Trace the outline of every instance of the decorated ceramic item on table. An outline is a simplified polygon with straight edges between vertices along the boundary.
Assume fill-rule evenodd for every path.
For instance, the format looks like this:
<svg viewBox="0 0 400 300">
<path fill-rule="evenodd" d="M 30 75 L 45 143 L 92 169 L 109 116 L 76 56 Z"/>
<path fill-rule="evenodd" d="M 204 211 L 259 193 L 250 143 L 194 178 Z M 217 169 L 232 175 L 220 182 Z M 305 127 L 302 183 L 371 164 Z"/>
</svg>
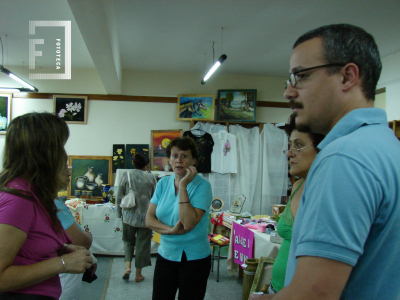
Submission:
<svg viewBox="0 0 400 300">
<path fill-rule="evenodd" d="M 76 188 L 81 190 L 82 189 L 84 188 L 86 184 L 88 179 L 87 178 L 86 176 L 79 176 L 75 178 L 76 182 Z"/>
<path fill-rule="evenodd" d="M 95 182 L 97 185 L 100 190 L 101 188 L 103 183 L 102 174 L 100 173 L 98 173 L 96 179 L 95 177 Z"/>
<path fill-rule="evenodd" d="M 102 192 L 102 196 L 104 200 L 104 202 L 109 202 L 108 191 L 110 190 L 111 186 L 108 184 L 102 184 L 103 187 Z"/>
<path fill-rule="evenodd" d="M 88 167 L 88 171 L 87 172 L 84 176 L 86 176 L 88 180 L 88 182 L 89 182 L 93 183 L 95 179 L 95 173 L 93 171 L 94 167 Z"/>
<path fill-rule="evenodd" d="M 81 198 L 81 190 L 75 190 L 75 198 Z"/>
</svg>

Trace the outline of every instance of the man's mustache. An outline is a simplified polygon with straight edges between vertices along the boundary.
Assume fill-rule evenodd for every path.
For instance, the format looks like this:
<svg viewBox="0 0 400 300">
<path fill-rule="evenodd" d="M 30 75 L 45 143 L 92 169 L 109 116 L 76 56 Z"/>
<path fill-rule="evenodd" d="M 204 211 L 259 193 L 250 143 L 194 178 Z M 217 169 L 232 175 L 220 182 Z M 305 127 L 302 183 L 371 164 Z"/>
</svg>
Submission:
<svg viewBox="0 0 400 300">
<path fill-rule="evenodd" d="M 289 104 L 290 108 L 303 108 L 303 105 L 300 103 L 296 102 L 292 99 L 290 99 Z"/>
</svg>

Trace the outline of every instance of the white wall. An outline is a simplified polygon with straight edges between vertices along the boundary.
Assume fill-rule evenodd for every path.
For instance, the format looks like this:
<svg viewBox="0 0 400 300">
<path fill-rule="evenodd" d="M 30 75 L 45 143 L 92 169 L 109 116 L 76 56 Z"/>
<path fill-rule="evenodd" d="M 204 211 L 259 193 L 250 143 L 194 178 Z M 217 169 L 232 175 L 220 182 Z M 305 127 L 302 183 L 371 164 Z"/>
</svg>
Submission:
<svg viewBox="0 0 400 300">
<path fill-rule="evenodd" d="M 176 113 L 177 105 L 169 103 L 156 103 L 89 100 L 88 105 L 88 121 L 87 125 L 69 124 L 70 132 L 70 138 L 65 146 L 69 155 L 112 155 L 112 145 L 117 144 L 150 143 L 150 130 L 177 129 L 189 130 L 189 122 L 176 121 Z M 230 89 L 234 88 L 251 89 L 258 89 L 258 99 L 262 101 L 286 101 L 283 96 L 284 79 L 269 77 L 215 75 L 205 86 L 200 85 L 201 75 L 197 74 L 142 72 L 123 72 L 123 94 L 128 95 L 153 96 L 176 96 L 180 94 L 212 94 L 216 96 L 218 89 Z M 71 81 L 55 80 L 28 80 L 27 70 L 19 69 L 10 69 L 14 72 L 38 87 L 41 93 L 49 93 L 104 94 L 104 89 L 96 72 L 91 70 L 77 69 L 73 70 Z M 34 111 L 53 111 L 53 99 L 36 99 L 14 98 L 12 105 L 12 117 Z M 274 123 L 286 122 L 291 113 L 291 109 L 257 107 L 257 122 Z M 0 86 L 10 86 L 13 82 L 7 81 L 8 77 L 0 75 Z M 0 149 L 4 148 L 5 136 L 0 136 Z M 0 166 L 4 158 L 0 156 Z"/>
<path fill-rule="evenodd" d="M 386 109 L 388 121 L 396 120 L 400 120 L 400 56 L 400 52 L 398 52 L 382 59 L 382 73 L 380 79 L 378 83 L 378 88 L 386 87 Z"/>
</svg>

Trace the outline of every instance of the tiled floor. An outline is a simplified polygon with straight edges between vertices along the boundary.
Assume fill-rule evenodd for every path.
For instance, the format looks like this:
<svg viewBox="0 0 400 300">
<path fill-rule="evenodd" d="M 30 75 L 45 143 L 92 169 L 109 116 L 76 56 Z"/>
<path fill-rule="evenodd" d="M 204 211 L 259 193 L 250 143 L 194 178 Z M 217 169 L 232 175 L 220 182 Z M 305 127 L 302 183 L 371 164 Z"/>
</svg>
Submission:
<svg viewBox="0 0 400 300">
<path fill-rule="evenodd" d="M 152 281 L 156 256 L 152 258 L 152 266 L 143 269 L 142 273 L 145 277 L 144 281 L 137 283 L 134 280 L 134 269 L 129 281 L 121 280 L 125 269 L 124 257 L 112 257 L 102 256 L 98 257 L 98 269 L 96 273 L 99 279 L 90 284 L 84 283 L 82 296 L 82 300 L 123 300 L 128 299 L 147 300 L 152 298 Z M 219 282 L 216 282 L 216 262 L 214 268 L 214 272 L 211 272 L 208 281 L 207 290 L 205 300 L 219 300 L 223 299 L 236 300 L 242 300 L 242 279 L 238 279 L 238 275 L 230 276 L 227 271 L 226 259 L 222 259 L 221 261 Z"/>
</svg>

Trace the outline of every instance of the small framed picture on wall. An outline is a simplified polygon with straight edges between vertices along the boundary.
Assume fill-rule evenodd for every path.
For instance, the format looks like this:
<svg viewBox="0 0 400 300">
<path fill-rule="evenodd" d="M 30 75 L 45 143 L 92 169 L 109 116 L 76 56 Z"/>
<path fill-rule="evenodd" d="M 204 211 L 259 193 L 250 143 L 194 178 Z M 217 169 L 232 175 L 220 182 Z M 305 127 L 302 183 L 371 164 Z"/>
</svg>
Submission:
<svg viewBox="0 0 400 300">
<path fill-rule="evenodd" d="M 0 93 L 0 134 L 6 134 L 6 131 L 11 120 L 11 114 L 12 94 L 5 93 L 7 94 Z"/>
<path fill-rule="evenodd" d="M 151 130 L 151 159 L 150 157 L 151 169 L 154 171 L 164 171 L 166 166 L 169 162 L 169 157 L 166 156 L 166 149 L 169 144 L 173 139 L 177 137 L 181 137 L 183 130 L 181 129 L 177 129 L 173 130 Z"/>
<path fill-rule="evenodd" d="M 53 108 L 53 112 L 55 113 L 67 123 L 72 124 L 87 124 L 87 104 L 88 96 L 58 95 L 54 95 L 53 98 L 54 103 Z"/>
<path fill-rule="evenodd" d="M 213 95 L 178 95 L 177 106 L 177 120 L 183 121 L 200 120 L 214 120 L 214 114 L 215 100 Z"/>
</svg>

